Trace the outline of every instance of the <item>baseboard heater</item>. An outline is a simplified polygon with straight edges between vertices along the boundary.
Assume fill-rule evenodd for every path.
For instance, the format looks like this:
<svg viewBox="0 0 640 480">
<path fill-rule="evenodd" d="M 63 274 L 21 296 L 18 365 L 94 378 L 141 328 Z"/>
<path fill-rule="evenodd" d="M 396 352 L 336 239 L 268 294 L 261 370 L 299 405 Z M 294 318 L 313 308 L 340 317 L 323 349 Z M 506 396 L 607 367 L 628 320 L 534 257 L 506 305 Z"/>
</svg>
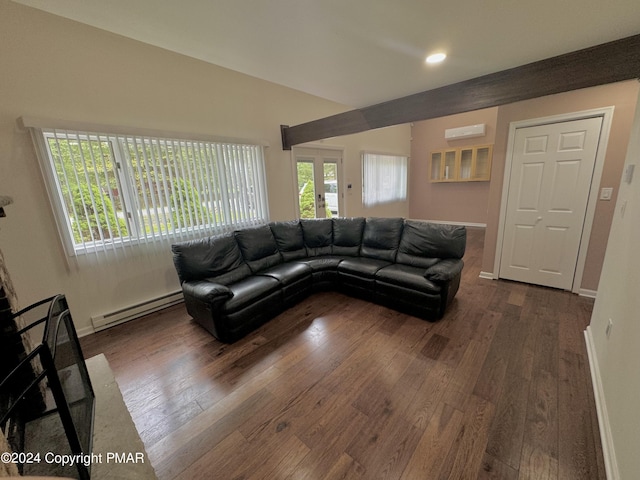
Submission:
<svg viewBox="0 0 640 480">
<path fill-rule="evenodd" d="M 133 305 L 105 314 L 91 317 L 91 321 L 95 331 L 100 331 L 160 310 L 177 304 L 184 301 L 182 291 L 177 291 L 143 302 Z"/>
</svg>

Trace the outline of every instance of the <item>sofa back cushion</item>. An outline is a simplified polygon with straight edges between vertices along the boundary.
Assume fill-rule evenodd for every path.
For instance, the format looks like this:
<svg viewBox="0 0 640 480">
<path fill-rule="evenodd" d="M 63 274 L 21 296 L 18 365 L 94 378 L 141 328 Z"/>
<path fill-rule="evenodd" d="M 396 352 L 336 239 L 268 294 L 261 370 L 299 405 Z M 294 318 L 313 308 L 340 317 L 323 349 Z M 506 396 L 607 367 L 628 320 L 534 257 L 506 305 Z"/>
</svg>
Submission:
<svg viewBox="0 0 640 480">
<path fill-rule="evenodd" d="M 396 261 L 400 263 L 424 268 L 428 268 L 441 259 L 454 258 L 459 259 L 464 255 L 466 244 L 466 228 L 462 226 L 445 225 L 406 219 Z"/>
<path fill-rule="evenodd" d="M 332 253 L 335 255 L 359 256 L 365 222 L 365 220 L 362 216 L 357 218 L 333 218 L 333 244 Z"/>
<path fill-rule="evenodd" d="M 278 248 L 284 261 L 288 261 L 306 257 L 306 251 L 302 228 L 299 221 L 290 221 L 286 222 L 271 222 L 270 227 Z"/>
<path fill-rule="evenodd" d="M 302 228 L 305 245 L 307 249 L 307 256 L 331 255 L 332 251 L 333 229 L 333 224 L 331 219 L 301 219 L 300 222 Z"/>
<path fill-rule="evenodd" d="M 258 272 L 276 265 L 282 262 L 282 258 L 278 249 L 275 239 L 269 226 L 264 225 L 259 227 L 243 229 L 234 232 L 235 239 L 238 243 L 240 250 L 245 261 L 253 273 Z"/>
<path fill-rule="evenodd" d="M 244 261 L 237 243 L 232 233 L 185 242 L 172 245 L 173 261 L 181 283 L 193 280 L 201 280 L 228 274 L 237 281 L 250 275 L 251 271 Z"/>
<path fill-rule="evenodd" d="M 403 218 L 367 218 L 365 223 L 360 254 L 362 256 L 394 262 L 395 260 L 403 228 Z"/>
</svg>

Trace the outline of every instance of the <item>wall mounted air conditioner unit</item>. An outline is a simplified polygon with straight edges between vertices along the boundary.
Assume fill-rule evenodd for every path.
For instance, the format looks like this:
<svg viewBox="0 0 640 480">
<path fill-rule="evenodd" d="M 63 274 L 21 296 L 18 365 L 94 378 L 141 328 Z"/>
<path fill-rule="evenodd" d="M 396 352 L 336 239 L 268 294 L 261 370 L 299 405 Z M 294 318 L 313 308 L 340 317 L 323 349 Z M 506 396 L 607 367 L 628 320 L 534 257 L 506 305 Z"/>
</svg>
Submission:
<svg viewBox="0 0 640 480">
<path fill-rule="evenodd" d="M 449 140 L 453 140 L 470 138 L 484 136 L 485 134 L 485 124 L 477 124 L 468 126 L 449 129 L 445 129 L 445 139 Z"/>
</svg>

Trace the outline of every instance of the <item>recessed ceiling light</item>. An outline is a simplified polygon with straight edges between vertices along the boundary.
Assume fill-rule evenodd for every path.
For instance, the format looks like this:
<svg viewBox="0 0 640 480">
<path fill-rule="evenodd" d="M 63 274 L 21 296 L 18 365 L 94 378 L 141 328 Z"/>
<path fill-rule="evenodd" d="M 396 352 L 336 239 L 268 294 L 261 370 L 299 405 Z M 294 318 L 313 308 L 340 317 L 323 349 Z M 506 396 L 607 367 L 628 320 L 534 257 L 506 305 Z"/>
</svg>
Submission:
<svg viewBox="0 0 640 480">
<path fill-rule="evenodd" d="M 440 63 L 441 62 L 445 59 L 447 55 L 444 53 L 437 53 L 430 55 L 426 58 L 426 62 L 430 64 Z"/>
</svg>

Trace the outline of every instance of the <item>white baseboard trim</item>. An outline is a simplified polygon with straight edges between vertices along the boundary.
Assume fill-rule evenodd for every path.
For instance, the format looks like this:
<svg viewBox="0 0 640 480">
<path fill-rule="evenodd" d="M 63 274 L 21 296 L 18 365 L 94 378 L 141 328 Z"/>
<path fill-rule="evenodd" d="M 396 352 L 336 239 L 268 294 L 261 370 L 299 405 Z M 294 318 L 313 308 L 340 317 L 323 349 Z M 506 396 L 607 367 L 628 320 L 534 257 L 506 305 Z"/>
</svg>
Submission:
<svg viewBox="0 0 640 480">
<path fill-rule="evenodd" d="M 479 278 L 488 279 L 492 280 L 495 279 L 494 274 L 491 272 L 487 272 L 481 271 L 479 275 Z"/>
<path fill-rule="evenodd" d="M 597 357 L 593 340 L 592 331 L 589 325 L 584 332 L 591 374 L 595 400 L 602 447 L 606 473 L 608 480 L 620 480 L 620 476 L 617 463 L 609 419 L 604 394 L 601 375 L 597 361 Z"/>
<path fill-rule="evenodd" d="M 578 292 L 578 295 L 590 298 L 594 298 L 595 299 L 597 295 L 597 291 L 588 289 L 584 289 L 580 288 Z"/>
<path fill-rule="evenodd" d="M 94 331 L 97 332 L 111 327 L 177 304 L 183 302 L 184 298 L 181 290 L 171 293 L 133 305 L 129 306 L 101 315 L 90 317 Z"/>
<path fill-rule="evenodd" d="M 76 330 L 76 333 L 79 338 L 82 337 L 95 333 L 95 329 L 91 326 L 87 326 Z"/>
</svg>

